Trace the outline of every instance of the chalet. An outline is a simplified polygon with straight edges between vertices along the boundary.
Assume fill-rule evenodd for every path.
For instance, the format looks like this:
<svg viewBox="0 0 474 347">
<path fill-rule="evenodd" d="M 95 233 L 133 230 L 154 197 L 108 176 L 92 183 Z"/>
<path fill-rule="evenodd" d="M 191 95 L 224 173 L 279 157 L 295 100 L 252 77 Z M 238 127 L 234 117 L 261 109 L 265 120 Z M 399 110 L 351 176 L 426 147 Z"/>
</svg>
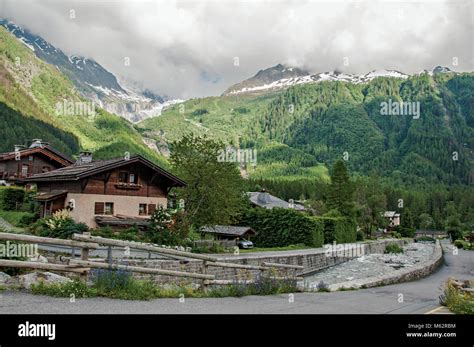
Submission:
<svg viewBox="0 0 474 347">
<path fill-rule="evenodd" d="M 66 207 L 75 221 L 84 223 L 93 228 L 104 225 L 121 226 L 139 224 L 149 217 L 159 205 L 166 206 L 168 194 L 171 188 L 186 186 L 185 182 L 146 159 L 138 155 L 127 158 L 118 158 L 109 160 L 93 161 L 91 152 L 83 152 L 76 163 L 70 166 L 52 171 L 31 176 L 27 181 L 36 184 L 38 192 L 36 199 L 41 205 L 41 217 L 49 215 Z"/>
<path fill-rule="evenodd" d="M 294 209 L 298 211 L 304 211 L 305 207 L 292 201 L 288 202 L 270 194 L 264 190 L 260 192 L 248 192 L 247 194 L 249 197 L 250 201 L 254 206 L 269 209 L 275 208 Z"/>
<path fill-rule="evenodd" d="M 66 156 L 47 144 L 43 143 L 40 139 L 35 139 L 27 149 L 22 146 L 15 146 L 15 151 L 0 153 L 0 181 L 5 185 L 15 184 L 20 185 L 25 184 L 25 179 L 35 174 L 44 173 L 60 168 L 68 166 L 74 163 L 71 159 Z"/>
<path fill-rule="evenodd" d="M 387 219 L 389 224 L 387 228 L 390 229 L 400 225 L 400 214 L 395 212 L 396 211 L 385 211 L 383 215 L 383 217 Z"/>
</svg>

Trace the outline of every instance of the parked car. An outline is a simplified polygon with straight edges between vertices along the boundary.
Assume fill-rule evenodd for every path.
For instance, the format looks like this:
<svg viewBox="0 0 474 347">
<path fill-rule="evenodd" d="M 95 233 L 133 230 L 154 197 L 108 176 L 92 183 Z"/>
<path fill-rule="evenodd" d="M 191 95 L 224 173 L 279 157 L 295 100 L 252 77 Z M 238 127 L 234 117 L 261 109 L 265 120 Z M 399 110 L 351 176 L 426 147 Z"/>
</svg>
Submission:
<svg viewBox="0 0 474 347">
<path fill-rule="evenodd" d="M 253 243 L 251 241 L 243 239 L 241 239 L 237 244 L 239 248 L 244 249 L 254 248 L 253 247 Z"/>
</svg>

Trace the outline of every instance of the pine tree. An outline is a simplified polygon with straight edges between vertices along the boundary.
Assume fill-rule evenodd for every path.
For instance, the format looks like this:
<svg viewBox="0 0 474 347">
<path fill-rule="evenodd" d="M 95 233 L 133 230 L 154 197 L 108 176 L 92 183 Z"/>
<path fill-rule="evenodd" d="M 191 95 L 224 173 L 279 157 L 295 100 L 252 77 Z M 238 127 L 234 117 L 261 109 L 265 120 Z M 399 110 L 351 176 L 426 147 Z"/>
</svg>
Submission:
<svg viewBox="0 0 474 347">
<path fill-rule="evenodd" d="M 354 192 L 354 188 L 352 183 L 346 166 L 342 160 L 337 160 L 334 165 L 331 174 L 331 182 L 327 198 L 327 205 L 329 209 L 337 209 L 343 216 L 350 217 L 354 217 L 354 202 L 353 198 Z"/>
</svg>

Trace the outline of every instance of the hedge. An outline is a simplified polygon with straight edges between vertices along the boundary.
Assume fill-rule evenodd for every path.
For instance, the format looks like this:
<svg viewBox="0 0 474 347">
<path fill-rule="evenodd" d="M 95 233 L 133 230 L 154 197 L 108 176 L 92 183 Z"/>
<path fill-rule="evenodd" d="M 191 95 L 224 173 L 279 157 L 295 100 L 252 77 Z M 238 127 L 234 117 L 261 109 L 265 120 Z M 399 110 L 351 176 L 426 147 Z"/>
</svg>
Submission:
<svg viewBox="0 0 474 347">
<path fill-rule="evenodd" d="M 356 224 L 354 220 L 343 217 L 312 217 L 322 223 L 323 223 L 324 244 L 332 243 L 335 241 L 338 243 L 346 243 L 355 242 L 357 237 L 357 231 Z"/>
<path fill-rule="evenodd" d="M 25 195 L 24 189 L 16 187 L 1 187 L 0 192 L 0 209 L 10 211 L 16 210 L 20 208 L 23 203 Z"/>
<path fill-rule="evenodd" d="M 252 208 L 246 211 L 243 215 L 239 224 L 252 227 L 258 234 L 252 240 L 257 247 L 282 247 L 297 244 L 302 244 L 312 247 L 321 247 L 324 241 L 323 232 L 323 223 L 303 213 L 290 209 L 275 208 L 271 209 Z"/>
</svg>

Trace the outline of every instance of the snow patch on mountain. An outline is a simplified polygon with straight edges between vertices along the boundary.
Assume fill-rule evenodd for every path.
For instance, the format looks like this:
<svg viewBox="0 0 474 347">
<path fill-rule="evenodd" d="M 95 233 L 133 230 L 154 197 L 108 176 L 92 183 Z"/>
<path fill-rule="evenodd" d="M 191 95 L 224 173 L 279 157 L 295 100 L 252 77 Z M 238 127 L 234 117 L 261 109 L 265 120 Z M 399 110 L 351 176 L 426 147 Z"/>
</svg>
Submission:
<svg viewBox="0 0 474 347">
<path fill-rule="evenodd" d="M 254 76 L 227 89 L 222 95 L 232 95 L 251 92 L 270 91 L 282 89 L 301 84 L 322 82 L 323 81 L 338 81 L 356 84 L 366 83 L 376 78 L 381 77 L 408 79 L 409 75 L 395 70 L 374 70 L 363 75 L 351 74 L 335 71 L 324 72 L 315 74 L 300 74 L 304 70 L 299 70 L 300 75 L 294 77 L 277 79 L 268 81 L 273 76 L 278 76 L 283 73 L 291 69 L 280 64 L 265 70 L 261 70 Z M 425 70 L 420 73 L 427 73 L 431 75 L 438 73 L 449 73 L 453 71 L 446 67 L 438 66 L 431 70 Z M 265 76 L 267 81 L 265 81 L 259 76 Z"/>
<path fill-rule="evenodd" d="M 169 100 L 148 90 L 140 91 L 127 88 L 120 84 L 115 76 L 94 60 L 86 57 L 74 55 L 67 55 L 62 51 L 38 36 L 9 21 L 0 18 L 0 24 L 8 30 L 19 40 L 35 53 L 38 58 L 54 66 L 71 80 L 82 95 L 106 110 L 114 113 L 133 122 L 138 122 L 144 119 L 160 115 L 165 108 L 182 100 Z"/>
</svg>

